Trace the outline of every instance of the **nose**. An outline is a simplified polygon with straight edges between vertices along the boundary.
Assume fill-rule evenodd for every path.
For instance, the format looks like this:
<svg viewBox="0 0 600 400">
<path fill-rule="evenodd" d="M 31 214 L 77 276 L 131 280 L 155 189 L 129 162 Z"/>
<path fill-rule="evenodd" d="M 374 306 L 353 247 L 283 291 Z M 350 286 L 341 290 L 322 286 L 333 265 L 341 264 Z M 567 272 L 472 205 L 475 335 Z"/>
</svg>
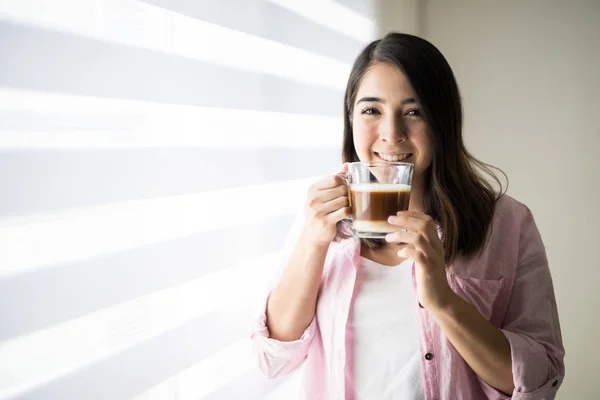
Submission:
<svg viewBox="0 0 600 400">
<path fill-rule="evenodd" d="M 392 144 L 401 143 L 407 140 L 407 136 L 406 127 L 402 119 L 403 118 L 394 118 L 390 117 L 385 120 L 381 122 L 380 129 L 380 138 L 385 142 Z"/>
</svg>

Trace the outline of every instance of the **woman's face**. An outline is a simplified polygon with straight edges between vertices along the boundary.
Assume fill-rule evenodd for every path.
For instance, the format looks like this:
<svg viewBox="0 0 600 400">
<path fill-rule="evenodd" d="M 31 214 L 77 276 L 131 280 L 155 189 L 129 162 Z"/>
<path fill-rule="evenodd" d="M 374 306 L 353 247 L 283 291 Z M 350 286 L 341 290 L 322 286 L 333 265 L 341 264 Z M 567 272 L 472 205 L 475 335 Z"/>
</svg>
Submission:
<svg viewBox="0 0 600 400">
<path fill-rule="evenodd" d="M 387 161 L 400 161 L 414 164 L 414 178 L 418 179 L 431 164 L 433 155 L 433 146 L 428 128 L 409 82 L 399 68 L 387 63 L 376 63 L 364 75 L 356 96 L 352 118 L 353 136 L 355 149 L 360 160 L 364 162 Z"/>
</svg>

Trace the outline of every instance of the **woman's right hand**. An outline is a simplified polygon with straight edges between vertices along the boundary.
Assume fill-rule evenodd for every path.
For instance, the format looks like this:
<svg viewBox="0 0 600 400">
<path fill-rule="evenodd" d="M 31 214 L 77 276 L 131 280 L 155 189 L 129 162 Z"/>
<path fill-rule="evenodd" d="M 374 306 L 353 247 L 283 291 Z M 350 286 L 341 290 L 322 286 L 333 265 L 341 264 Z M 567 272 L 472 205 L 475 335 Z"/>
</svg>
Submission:
<svg viewBox="0 0 600 400">
<path fill-rule="evenodd" d="M 338 174 L 326 177 L 312 185 L 308 190 L 305 215 L 304 237 L 311 243 L 318 246 L 328 246 L 335 237 L 337 230 L 337 223 L 343 219 L 351 216 L 351 208 L 349 207 L 348 188 L 344 176 L 347 170 L 347 164 L 343 164 L 342 169 Z"/>
</svg>

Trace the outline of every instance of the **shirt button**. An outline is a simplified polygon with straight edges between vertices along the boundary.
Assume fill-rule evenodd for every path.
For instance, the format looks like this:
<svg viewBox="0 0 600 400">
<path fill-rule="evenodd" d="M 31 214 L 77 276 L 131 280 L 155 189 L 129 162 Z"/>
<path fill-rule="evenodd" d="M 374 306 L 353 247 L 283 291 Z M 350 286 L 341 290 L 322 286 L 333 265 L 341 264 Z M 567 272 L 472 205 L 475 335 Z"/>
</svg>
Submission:
<svg viewBox="0 0 600 400">
<path fill-rule="evenodd" d="M 428 361 L 433 359 L 433 354 L 429 353 L 426 353 L 425 357 L 426 361 L 427 359 Z"/>
</svg>

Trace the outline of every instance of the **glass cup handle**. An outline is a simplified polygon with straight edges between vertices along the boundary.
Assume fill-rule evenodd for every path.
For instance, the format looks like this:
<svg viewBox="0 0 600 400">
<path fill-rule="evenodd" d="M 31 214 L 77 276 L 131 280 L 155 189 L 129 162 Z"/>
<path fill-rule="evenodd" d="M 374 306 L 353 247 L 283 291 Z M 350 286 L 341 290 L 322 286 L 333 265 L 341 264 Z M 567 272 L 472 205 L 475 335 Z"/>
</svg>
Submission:
<svg viewBox="0 0 600 400">
<path fill-rule="evenodd" d="M 347 172 L 346 172 L 343 177 L 345 181 L 345 183 L 347 187 L 348 195 L 349 207 L 352 207 L 352 199 L 350 193 L 350 174 Z M 352 216 L 350 216 L 345 218 L 341 221 L 348 222 L 352 223 Z"/>
</svg>

